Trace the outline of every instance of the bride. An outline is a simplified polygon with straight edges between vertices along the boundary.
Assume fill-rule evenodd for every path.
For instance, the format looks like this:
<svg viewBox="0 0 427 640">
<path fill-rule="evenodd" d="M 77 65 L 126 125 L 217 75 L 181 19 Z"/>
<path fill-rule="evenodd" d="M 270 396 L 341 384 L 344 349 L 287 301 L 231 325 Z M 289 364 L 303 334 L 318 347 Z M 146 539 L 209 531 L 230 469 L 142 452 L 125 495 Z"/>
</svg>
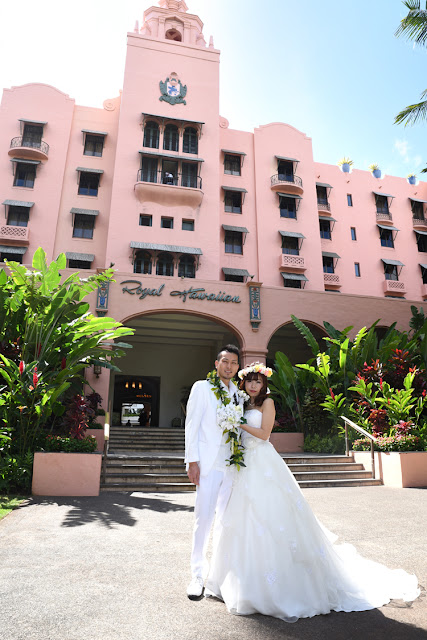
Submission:
<svg viewBox="0 0 427 640">
<path fill-rule="evenodd" d="M 348 544 L 334 545 L 335 537 L 321 525 L 312 512 L 291 472 L 269 441 L 275 417 L 274 401 L 268 397 L 267 378 L 272 371 L 256 362 L 239 372 L 240 386 L 249 396 L 245 413 L 247 424 L 242 425 L 246 466 L 235 472 L 233 491 L 219 527 L 214 547 L 210 573 L 206 587 L 206 594 L 221 598 L 231 613 L 241 615 L 259 613 L 276 617 L 288 622 L 334 611 L 360 611 L 378 608 L 393 599 L 414 600 L 419 594 L 416 577 L 401 570 L 393 570 L 358 555 L 354 547 Z"/>
</svg>

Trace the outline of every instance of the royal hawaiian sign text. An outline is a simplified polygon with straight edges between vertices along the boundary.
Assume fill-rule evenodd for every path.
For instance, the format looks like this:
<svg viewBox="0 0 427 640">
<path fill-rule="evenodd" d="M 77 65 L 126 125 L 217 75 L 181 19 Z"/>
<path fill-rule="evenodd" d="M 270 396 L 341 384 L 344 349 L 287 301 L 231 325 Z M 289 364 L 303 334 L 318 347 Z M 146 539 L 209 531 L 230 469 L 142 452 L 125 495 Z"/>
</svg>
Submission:
<svg viewBox="0 0 427 640">
<path fill-rule="evenodd" d="M 231 296 L 225 292 L 219 291 L 219 293 L 210 293 L 206 292 L 205 288 L 195 288 L 191 287 L 188 289 L 171 291 L 169 295 L 173 297 L 178 297 L 185 303 L 187 299 L 194 300 L 202 300 L 224 302 L 240 303 L 241 301 L 239 296 Z M 132 280 L 121 281 L 120 285 L 124 285 L 121 292 L 136 295 L 142 300 L 149 296 L 162 296 L 166 284 L 162 284 L 157 288 L 152 288 L 144 287 L 140 281 Z"/>
</svg>

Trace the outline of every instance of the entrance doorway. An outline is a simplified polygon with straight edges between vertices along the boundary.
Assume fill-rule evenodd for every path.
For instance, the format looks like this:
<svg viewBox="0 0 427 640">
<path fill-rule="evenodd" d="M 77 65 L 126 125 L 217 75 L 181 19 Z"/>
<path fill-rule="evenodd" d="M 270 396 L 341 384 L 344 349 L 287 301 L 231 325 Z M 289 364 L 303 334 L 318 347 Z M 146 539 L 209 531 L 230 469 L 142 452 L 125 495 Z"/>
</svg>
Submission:
<svg viewBox="0 0 427 640">
<path fill-rule="evenodd" d="M 127 375 L 116 375 L 114 383 L 113 422 L 114 425 L 131 426 L 159 426 L 160 390 L 160 377 L 135 376 Z"/>
</svg>

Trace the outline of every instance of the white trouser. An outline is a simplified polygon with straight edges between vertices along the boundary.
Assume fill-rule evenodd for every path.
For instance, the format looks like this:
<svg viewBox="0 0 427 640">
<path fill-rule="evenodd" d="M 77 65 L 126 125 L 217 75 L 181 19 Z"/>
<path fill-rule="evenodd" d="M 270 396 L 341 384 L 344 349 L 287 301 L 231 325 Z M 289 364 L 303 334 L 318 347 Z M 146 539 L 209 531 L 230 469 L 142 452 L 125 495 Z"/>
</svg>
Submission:
<svg viewBox="0 0 427 640">
<path fill-rule="evenodd" d="M 200 475 L 200 482 L 196 490 L 195 513 L 195 520 L 191 558 L 191 572 L 193 577 L 199 576 L 206 578 L 208 574 L 208 563 L 206 558 L 206 554 L 210 531 L 215 516 L 214 537 L 214 543 L 220 527 L 220 521 L 228 502 L 231 492 L 233 475 L 229 470 L 223 471 L 213 469 L 205 476 Z"/>
</svg>

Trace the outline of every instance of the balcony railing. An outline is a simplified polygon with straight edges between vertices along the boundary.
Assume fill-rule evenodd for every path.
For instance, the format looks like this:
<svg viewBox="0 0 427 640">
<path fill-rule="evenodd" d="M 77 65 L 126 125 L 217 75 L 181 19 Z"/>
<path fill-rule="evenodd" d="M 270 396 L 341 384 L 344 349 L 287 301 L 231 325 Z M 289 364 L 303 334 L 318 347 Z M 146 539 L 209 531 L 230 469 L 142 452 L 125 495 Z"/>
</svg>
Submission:
<svg viewBox="0 0 427 640">
<path fill-rule="evenodd" d="M 156 184 L 160 184 L 172 186 L 201 189 L 202 187 L 202 178 L 199 176 L 191 176 L 180 173 L 176 174 L 169 174 L 166 172 L 161 170 L 154 172 L 147 172 L 143 170 L 139 170 L 137 176 L 137 182 L 142 182 Z"/>
<path fill-rule="evenodd" d="M 331 208 L 329 203 L 320 201 L 318 201 L 318 210 L 330 212 Z"/>
<path fill-rule="evenodd" d="M 304 258 L 298 255 L 288 254 L 281 254 L 280 259 L 279 268 L 287 268 L 294 269 L 305 270 L 305 262 Z"/>
<path fill-rule="evenodd" d="M 8 242 L 15 242 L 13 241 L 28 243 L 29 241 L 29 228 L 25 227 L 10 225 L 2 225 L 0 228 L 0 240 Z"/>
<path fill-rule="evenodd" d="M 20 136 L 12 139 L 10 145 L 10 149 L 21 148 L 25 148 L 38 150 L 45 155 L 48 155 L 49 151 L 49 145 L 45 141 L 41 140 L 37 140 L 29 138 L 25 138 L 24 136 Z"/>
<path fill-rule="evenodd" d="M 271 177 L 271 186 L 279 185 L 281 184 L 294 185 L 302 190 L 303 184 L 301 178 L 295 175 L 276 174 Z"/>
<path fill-rule="evenodd" d="M 392 216 L 390 212 L 382 211 L 376 211 L 376 218 L 377 220 L 381 220 L 387 222 L 391 222 L 393 221 Z"/>
<path fill-rule="evenodd" d="M 324 283 L 325 285 L 334 286 L 341 286 L 339 275 L 334 273 L 324 273 Z"/>
<path fill-rule="evenodd" d="M 387 279 L 383 281 L 383 289 L 385 293 L 392 293 L 396 295 L 402 295 L 406 292 L 406 288 L 404 282 L 396 280 L 387 280 Z"/>
<path fill-rule="evenodd" d="M 421 217 L 413 216 L 413 227 L 422 228 L 424 229 L 427 228 L 427 220 L 423 217 Z"/>
</svg>

